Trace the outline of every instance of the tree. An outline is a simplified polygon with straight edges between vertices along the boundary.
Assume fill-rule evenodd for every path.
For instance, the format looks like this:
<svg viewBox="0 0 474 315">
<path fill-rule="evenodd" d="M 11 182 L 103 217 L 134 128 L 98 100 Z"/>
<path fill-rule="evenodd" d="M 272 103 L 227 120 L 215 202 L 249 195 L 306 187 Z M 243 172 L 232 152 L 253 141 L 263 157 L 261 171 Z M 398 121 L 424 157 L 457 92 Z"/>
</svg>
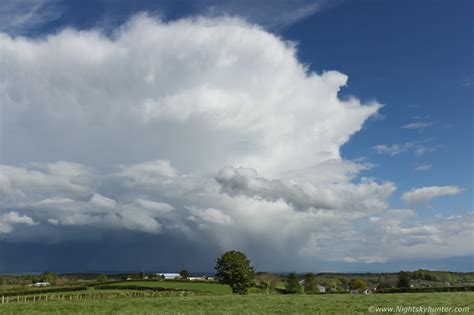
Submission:
<svg viewBox="0 0 474 315">
<path fill-rule="evenodd" d="M 44 272 L 41 277 L 42 281 L 52 283 L 56 281 L 58 277 L 56 273 L 50 272 Z"/>
<path fill-rule="evenodd" d="M 356 279 L 352 279 L 349 284 L 350 289 L 353 290 L 362 291 L 368 288 L 368 286 L 367 282 L 362 279 L 358 278 Z"/>
<path fill-rule="evenodd" d="M 182 270 L 181 269 L 180 274 L 181 279 L 188 279 L 189 275 L 189 272 L 186 270 Z"/>
<path fill-rule="evenodd" d="M 286 289 L 288 293 L 300 293 L 302 292 L 302 288 L 299 282 L 295 272 L 291 272 L 287 278 Z"/>
<path fill-rule="evenodd" d="M 408 272 L 401 271 L 399 274 L 398 279 L 397 287 L 400 288 L 409 288 L 410 286 L 410 276 Z"/>
<path fill-rule="evenodd" d="M 309 273 L 305 275 L 303 287 L 305 293 L 319 293 L 319 290 L 317 284 L 316 279 L 313 273 Z"/>
<path fill-rule="evenodd" d="M 103 282 L 107 281 L 108 277 L 106 274 L 101 274 L 97 276 L 97 281 L 99 282 Z"/>
<path fill-rule="evenodd" d="M 381 281 L 377 286 L 377 289 L 387 289 L 392 288 L 392 284 L 386 280 Z"/>
<path fill-rule="evenodd" d="M 250 262 L 244 253 L 232 250 L 225 253 L 217 259 L 216 267 L 215 268 L 217 272 L 216 276 L 220 283 L 230 285 L 234 293 L 244 294 L 248 294 L 248 288 L 254 284 L 255 278 L 255 270 L 251 267 Z"/>
</svg>

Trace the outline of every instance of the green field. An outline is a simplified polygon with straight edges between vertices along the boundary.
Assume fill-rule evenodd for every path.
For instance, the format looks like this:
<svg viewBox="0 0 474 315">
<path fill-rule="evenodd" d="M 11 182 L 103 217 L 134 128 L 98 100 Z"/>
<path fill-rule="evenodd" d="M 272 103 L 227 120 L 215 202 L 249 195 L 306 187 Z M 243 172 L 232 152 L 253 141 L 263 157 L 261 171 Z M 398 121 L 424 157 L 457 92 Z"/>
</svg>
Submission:
<svg viewBox="0 0 474 315">
<path fill-rule="evenodd" d="M 232 292 L 230 286 L 216 283 L 198 282 L 192 282 L 188 281 L 184 282 L 176 281 L 128 281 L 124 282 L 113 283 L 115 285 L 132 286 L 144 286 L 166 288 L 179 289 L 200 291 L 213 293 L 214 294 L 231 294 Z"/>
<path fill-rule="evenodd" d="M 404 306 L 459 307 L 467 306 L 474 311 L 474 292 L 457 292 L 455 293 L 438 293 L 353 295 L 344 294 L 332 295 L 250 295 L 246 296 L 232 295 L 185 297 L 128 298 L 122 299 L 89 300 L 77 301 L 54 301 L 31 303 L 13 303 L 0 306 L 0 314 L 367 314 L 369 306 L 385 306 L 389 307 Z M 472 314 L 472 312 L 463 314 Z"/>
</svg>

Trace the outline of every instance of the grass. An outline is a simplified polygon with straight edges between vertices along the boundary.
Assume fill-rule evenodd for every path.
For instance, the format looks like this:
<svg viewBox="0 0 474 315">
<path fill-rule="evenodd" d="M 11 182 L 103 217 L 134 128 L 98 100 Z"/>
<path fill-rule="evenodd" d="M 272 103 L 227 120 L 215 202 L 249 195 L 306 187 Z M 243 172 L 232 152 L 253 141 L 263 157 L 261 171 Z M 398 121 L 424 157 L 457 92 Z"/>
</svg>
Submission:
<svg viewBox="0 0 474 315">
<path fill-rule="evenodd" d="M 450 292 L 448 293 L 437 293 L 353 295 L 344 294 L 332 295 L 251 295 L 246 296 L 232 295 L 223 295 L 188 297 L 133 298 L 109 300 L 57 301 L 33 303 L 25 303 L 0 305 L 0 314 L 361 314 L 367 314 L 369 306 L 385 306 L 389 307 L 404 306 L 459 307 L 469 306 L 474 311 L 474 292 Z"/>
<path fill-rule="evenodd" d="M 181 281 L 127 281 L 123 282 L 113 283 L 113 285 L 136 286 L 144 286 L 165 288 L 180 289 L 208 292 L 215 294 L 231 294 L 232 292 L 230 286 L 216 283 L 201 282 Z"/>
</svg>

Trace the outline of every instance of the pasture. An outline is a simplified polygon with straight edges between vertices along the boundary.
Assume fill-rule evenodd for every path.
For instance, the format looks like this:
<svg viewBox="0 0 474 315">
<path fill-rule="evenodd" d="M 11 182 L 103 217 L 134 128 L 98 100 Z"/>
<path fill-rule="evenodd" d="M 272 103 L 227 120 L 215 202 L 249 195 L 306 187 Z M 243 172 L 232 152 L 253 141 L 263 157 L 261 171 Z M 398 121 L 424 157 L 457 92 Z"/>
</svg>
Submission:
<svg viewBox="0 0 474 315">
<path fill-rule="evenodd" d="M 215 294 L 231 294 L 232 292 L 230 286 L 216 283 L 202 282 L 180 281 L 151 281 L 126 281 L 122 282 L 114 283 L 114 285 L 125 286 L 142 286 L 151 287 L 166 288 L 182 290 L 189 290 L 196 291 L 207 292 Z"/>
<path fill-rule="evenodd" d="M 307 295 L 309 294 L 283 295 L 274 294 L 266 295 L 252 295 L 243 296 L 230 294 L 224 295 L 191 296 L 183 297 L 178 296 L 138 297 L 127 297 L 96 300 L 50 301 L 44 301 L 33 303 L 12 303 L 0 305 L 0 314 L 367 314 L 370 306 L 385 307 L 407 306 L 456 307 L 469 307 L 471 311 L 463 314 L 471 314 L 474 309 L 474 292 L 448 292 L 446 293 L 416 293 L 359 295 L 339 294 Z"/>
</svg>

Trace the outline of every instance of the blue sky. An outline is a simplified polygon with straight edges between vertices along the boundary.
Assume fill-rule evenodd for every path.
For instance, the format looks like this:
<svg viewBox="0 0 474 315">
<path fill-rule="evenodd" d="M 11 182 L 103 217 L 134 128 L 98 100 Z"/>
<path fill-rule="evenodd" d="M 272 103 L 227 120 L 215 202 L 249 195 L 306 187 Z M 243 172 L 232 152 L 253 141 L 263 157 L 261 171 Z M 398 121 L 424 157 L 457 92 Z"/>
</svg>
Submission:
<svg viewBox="0 0 474 315">
<path fill-rule="evenodd" d="M 471 1 L 115 1 L 45 1 L 7 1 L 0 5 L 3 50 L 0 55 L 6 62 L 0 74 L 2 113 L 0 200 L 0 271 L 9 272 L 46 270 L 79 271 L 188 268 L 197 271 L 211 270 L 216 254 L 235 248 L 246 251 L 259 269 L 278 271 L 392 271 L 421 268 L 472 271 L 473 263 L 473 63 L 473 5 Z M 34 262 L 24 262 L 23 251 L 33 252 Z"/>
</svg>

